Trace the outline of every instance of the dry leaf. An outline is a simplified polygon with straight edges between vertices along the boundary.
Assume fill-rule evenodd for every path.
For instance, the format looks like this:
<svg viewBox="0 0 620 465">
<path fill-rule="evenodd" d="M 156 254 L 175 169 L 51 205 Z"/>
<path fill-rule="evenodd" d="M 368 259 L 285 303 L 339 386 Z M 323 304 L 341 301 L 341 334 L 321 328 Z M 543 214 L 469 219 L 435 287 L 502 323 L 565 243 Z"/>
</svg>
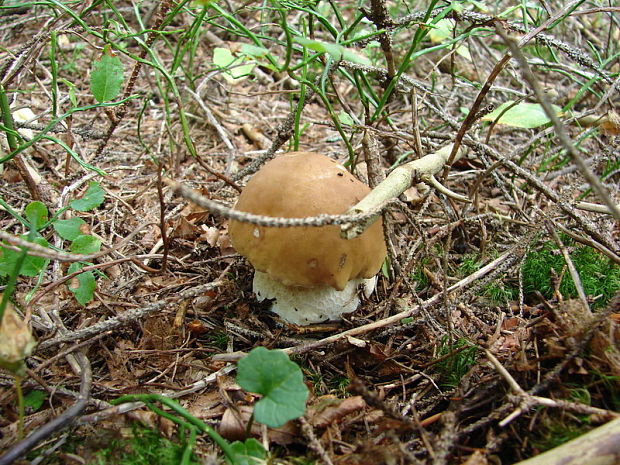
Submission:
<svg viewBox="0 0 620 465">
<path fill-rule="evenodd" d="M 140 342 L 141 347 L 151 349 L 166 351 L 181 346 L 183 337 L 181 328 L 174 327 L 172 317 L 159 315 L 158 316 L 148 317 L 143 324 L 143 335 Z"/>
<path fill-rule="evenodd" d="M 364 444 L 354 453 L 348 455 L 341 460 L 338 460 L 339 465 L 367 465 L 371 464 L 376 465 L 396 465 L 402 462 L 402 452 L 399 447 L 393 444 L 383 444 L 379 445 L 369 444 Z"/>
<path fill-rule="evenodd" d="M 36 346 L 36 342 L 30 331 L 28 326 L 15 311 L 9 302 L 5 309 L 0 328 L 0 367 L 4 368 L 19 376 L 24 376 L 26 367 L 24 362 L 26 357 L 30 355 Z"/>
<path fill-rule="evenodd" d="M 468 457 L 467 460 L 461 465 L 488 465 L 488 461 L 482 452 L 478 450 L 476 450 L 473 454 Z"/>
<path fill-rule="evenodd" d="M 206 242 L 213 247 L 217 245 L 221 234 L 218 228 L 214 227 L 209 227 L 203 224 L 200 227 L 201 232 L 198 240 L 201 241 Z"/>
<path fill-rule="evenodd" d="M 316 427 L 325 427 L 332 423 L 337 422 L 347 415 L 356 412 L 358 413 L 366 407 L 366 403 L 361 396 L 355 396 L 344 399 L 339 399 L 333 396 L 323 396 L 313 401 L 313 406 L 309 407 L 307 415 L 309 423 Z"/>
<path fill-rule="evenodd" d="M 602 134 L 608 136 L 620 136 L 620 117 L 617 113 L 612 110 L 610 110 L 607 115 L 607 117 L 603 119 L 599 127 Z"/>
<path fill-rule="evenodd" d="M 210 391 L 199 395 L 192 400 L 188 408 L 188 412 L 193 416 L 201 420 L 205 421 L 221 417 L 225 410 L 220 394 L 216 391 Z"/>
<path fill-rule="evenodd" d="M 562 328 L 562 337 L 573 337 L 580 338 L 590 325 L 594 317 L 590 311 L 584 307 L 583 303 L 577 299 L 573 299 L 558 303 L 558 307 L 554 312 L 556 319 L 556 323 Z"/>
<path fill-rule="evenodd" d="M 192 240 L 199 236 L 201 232 L 200 228 L 186 220 L 185 218 L 181 217 L 174 222 L 170 238 L 178 238 Z"/>
<path fill-rule="evenodd" d="M 218 431 L 225 438 L 232 441 L 237 440 L 244 440 L 246 433 L 246 426 L 252 414 L 253 410 L 253 406 L 239 406 L 236 412 L 233 408 L 228 408 L 224 413 Z M 284 445 L 289 444 L 295 440 L 299 433 L 297 426 L 291 420 L 283 426 L 275 429 L 268 427 L 268 437 L 270 442 L 274 442 L 280 445 Z M 251 430 L 251 435 L 260 439 L 261 433 L 262 425 L 254 421 Z"/>
</svg>

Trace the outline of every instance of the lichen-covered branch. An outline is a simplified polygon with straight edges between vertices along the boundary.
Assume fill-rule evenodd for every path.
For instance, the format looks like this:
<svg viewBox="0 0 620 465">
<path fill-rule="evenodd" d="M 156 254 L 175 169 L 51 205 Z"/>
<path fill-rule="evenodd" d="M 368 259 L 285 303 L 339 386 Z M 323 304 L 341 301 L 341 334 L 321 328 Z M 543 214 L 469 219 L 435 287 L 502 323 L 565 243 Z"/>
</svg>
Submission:
<svg viewBox="0 0 620 465">
<path fill-rule="evenodd" d="M 349 209 L 345 214 L 356 215 L 361 215 L 374 210 L 389 201 L 399 196 L 416 181 L 430 181 L 430 178 L 442 170 L 450 155 L 452 148 L 452 143 L 438 150 L 438 151 L 421 158 L 397 167 L 359 203 Z M 378 215 L 368 217 L 365 221 L 354 223 L 346 223 L 341 226 L 341 234 L 343 238 L 352 239 L 362 234 L 368 226 L 376 220 Z M 463 156 L 465 149 L 459 149 L 455 158 L 456 160 Z"/>
</svg>

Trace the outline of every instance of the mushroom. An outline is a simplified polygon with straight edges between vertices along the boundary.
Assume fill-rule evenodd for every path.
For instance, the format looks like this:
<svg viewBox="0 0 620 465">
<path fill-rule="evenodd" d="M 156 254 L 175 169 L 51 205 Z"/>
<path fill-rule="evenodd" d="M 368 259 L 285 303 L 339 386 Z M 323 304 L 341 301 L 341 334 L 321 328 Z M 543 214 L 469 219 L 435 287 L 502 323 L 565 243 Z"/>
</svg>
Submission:
<svg viewBox="0 0 620 465">
<path fill-rule="evenodd" d="M 250 262 L 256 270 L 253 282 L 253 289 L 259 300 L 273 299 L 272 310 L 287 322 L 302 325 L 340 319 L 342 314 L 354 311 L 359 306 L 358 288 L 361 284 L 368 296 L 374 288 L 375 276 L 380 269 L 386 255 L 382 222 L 380 218 L 360 236 L 351 240 L 341 238 L 339 225 L 329 225 L 318 227 L 266 227 L 235 221 L 229 222 L 229 234 L 233 247 Z M 307 152 L 292 152 L 279 156 L 268 162 L 254 175 L 240 194 L 235 209 L 249 213 L 274 217 L 298 218 L 328 214 L 342 214 L 368 194 L 370 189 L 335 161 L 319 153 Z"/>
</svg>

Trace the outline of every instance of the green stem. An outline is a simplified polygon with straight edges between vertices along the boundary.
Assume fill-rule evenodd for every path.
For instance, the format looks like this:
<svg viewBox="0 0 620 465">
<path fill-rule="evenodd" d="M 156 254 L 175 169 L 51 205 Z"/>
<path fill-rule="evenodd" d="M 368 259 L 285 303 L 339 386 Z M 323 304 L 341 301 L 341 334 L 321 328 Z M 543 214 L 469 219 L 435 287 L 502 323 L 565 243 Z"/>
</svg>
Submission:
<svg viewBox="0 0 620 465">
<path fill-rule="evenodd" d="M 429 27 L 419 27 L 414 35 L 411 46 L 409 48 L 396 74 L 389 83 L 377 108 L 374 114 L 371 118 L 371 121 L 375 121 L 387 103 L 397 83 L 404 72 L 409 66 L 411 62 L 413 54 L 423 39 L 429 31 Z M 424 26 L 429 19 L 430 19 L 433 9 L 439 0 L 432 0 L 427 9 L 423 22 Z M 433 19 L 433 23 L 438 21 L 447 15 L 453 8 L 449 7 Z"/>
<path fill-rule="evenodd" d="M 46 134 L 58 125 L 62 121 L 71 115 L 75 113 L 101 107 L 111 107 L 119 105 L 127 101 L 137 98 L 137 96 L 133 96 L 117 101 L 94 104 L 81 107 L 73 108 L 64 114 L 51 120 L 42 131 L 38 133 L 30 140 L 16 148 L 10 153 L 3 158 L 0 159 L 0 164 L 12 159 L 18 154 L 22 152 L 46 136 Z M 2 105 L 2 95 L 4 94 L 3 89 L 0 88 L 0 108 Z M 4 110 L 2 110 L 3 115 L 4 117 Z"/>
<path fill-rule="evenodd" d="M 221 435 L 210 426 L 193 416 L 177 402 L 173 400 L 157 394 L 136 394 L 122 396 L 112 401 L 113 405 L 129 402 L 143 402 L 154 411 L 161 414 L 163 411 L 152 404 L 155 402 L 159 402 L 172 410 L 186 420 L 191 425 L 187 425 L 179 419 L 166 413 L 166 417 L 171 419 L 177 423 L 182 424 L 187 427 L 193 426 L 209 435 L 214 442 L 219 446 L 231 463 L 236 463 L 235 459 L 236 455 L 229 442 L 224 439 Z"/>
<path fill-rule="evenodd" d="M 17 433 L 18 437 L 18 440 L 22 440 L 24 437 L 24 427 L 25 409 L 25 405 L 22 387 L 21 380 L 21 376 L 15 375 L 15 385 L 17 397 L 18 407 L 18 429 Z"/>
<path fill-rule="evenodd" d="M 14 150 L 15 147 L 17 147 L 17 141 L 15 137 L 15 131 L 13 119 L 11 113 L 9 104 L 7 96 L 3 85 L 0 82 L 0 112 L 4 126 L 9 130 L 5 131 L 5 132 L 10 150 Z M 6 160 L 0 160 L 0 165 Z"/>
<path fill-rule="evenodd" d="M 325 93 L 322 92 L 320 88 L 310 81 L 305 79 L 295 78 L 297 80 L 302 84 L 309 86 L 322 100 L 335 126 L 347 148 L 349 155 L 349 161 L 344 165 L 347 166 L 353 163 L 355 159 L 355 153 L 351 144 L 341 125 L 338 117 L 335 113 L 332 105 Z"/>
<path fill-rule="evenodd" d="M 12 295 L 16 285 L 17 280 L 19 273 L 27 255 L 27 248 L 22 248 L 22 252 L 17 259 L 12 273 L 10 275 L 2 296 L 2 299 L 0 303 L 0 326 L 1 326 L 3 319 L 5 309 L 9 302 L 9 300 Z M 29 241 L 33 234 L 31 230 L 29 237 Z"/>
</svg>

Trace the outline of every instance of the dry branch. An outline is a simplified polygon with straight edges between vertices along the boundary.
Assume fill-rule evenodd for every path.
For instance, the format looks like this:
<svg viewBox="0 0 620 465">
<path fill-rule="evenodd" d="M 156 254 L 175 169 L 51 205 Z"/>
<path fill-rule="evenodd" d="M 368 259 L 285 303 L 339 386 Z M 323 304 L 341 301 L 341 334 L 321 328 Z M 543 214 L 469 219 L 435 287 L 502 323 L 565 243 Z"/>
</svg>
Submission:
<svg viewBox="0 0 620 465">
<path fill-rule="evenodd" d="M 443 169 L 452 150 L 452 143 L 431 154 L 400 166 L 396 168 L 360 202 L 348 210 L 345 214 L 356 215 L 362 215 L 376 210 L 389 201 L 398 197 L 417 180 L 433 183 L 433 176 Z M 363 222 L 353 223 L 346 223 L 341 226 L 341 235 L 349 240 L 361 235 L 365 229 L 376 220 L 378 215 L 367 217 Z M 463 156 L 465 151 L 460 149 L 456 157 L 458 159 Z"/>
</svg>

